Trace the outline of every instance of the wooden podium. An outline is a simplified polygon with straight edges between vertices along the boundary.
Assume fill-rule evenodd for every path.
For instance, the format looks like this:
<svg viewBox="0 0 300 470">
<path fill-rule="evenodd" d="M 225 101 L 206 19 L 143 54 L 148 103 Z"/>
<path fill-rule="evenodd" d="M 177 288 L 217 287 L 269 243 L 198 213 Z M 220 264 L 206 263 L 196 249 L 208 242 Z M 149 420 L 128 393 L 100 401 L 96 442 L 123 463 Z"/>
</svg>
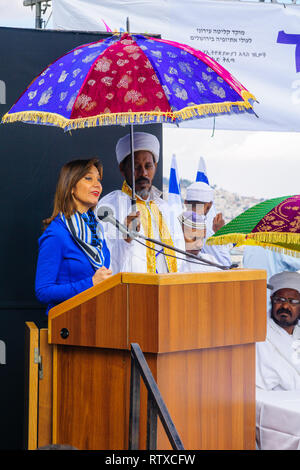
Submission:
<svg viewBox="0 0 300 470">
<path fill-rule="evenodd" d="M 70 444 L 80 449 L 128 450 L 130 371 L 130 343 L 139 343 L 185 448 L 196 450 L 255 449 L 255 342 L 264 340 L 266 332 L 266 271 L 241 269 L 220 272 L 157 275 L 147 274 L 120 273 L 55 307 L 49 312 L 48 327 L 48 341 L 52 350 L 52 367 L 51 430 L 53 443 Z M 140 449 L 146 449 L 146 388 L 141 385 Z M 157 449 L 171 449 L 160 422 L 158 428 Z"/>
</svg>

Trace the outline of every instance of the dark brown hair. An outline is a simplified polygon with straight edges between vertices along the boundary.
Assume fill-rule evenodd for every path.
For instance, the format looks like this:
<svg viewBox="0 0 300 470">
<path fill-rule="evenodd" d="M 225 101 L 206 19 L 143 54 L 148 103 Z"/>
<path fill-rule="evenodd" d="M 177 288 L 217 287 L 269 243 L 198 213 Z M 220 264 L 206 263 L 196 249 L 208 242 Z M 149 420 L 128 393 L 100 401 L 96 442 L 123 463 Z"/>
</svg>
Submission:
<svg viewBox="0 0 300 470">
<path fill-rule="evenodd" d="M 43 221 L 44 230 L 61 211 L 64 214 L 66 218 L 70 218 L 76 211 L 76 206 L 72 194 L 72 190 L 78 182 L 81 179 L 86 175 L 92 166 L 95 166 L 99 172 L 100 178 L 102 180 L 103 172 L 103 168 L 101 162 L 96 158 L 89 159 L 79 159 L 71 161 L 65 164 L 61 169 L 54 198 L 54 203 L 52 215 Z"/>
</svg>

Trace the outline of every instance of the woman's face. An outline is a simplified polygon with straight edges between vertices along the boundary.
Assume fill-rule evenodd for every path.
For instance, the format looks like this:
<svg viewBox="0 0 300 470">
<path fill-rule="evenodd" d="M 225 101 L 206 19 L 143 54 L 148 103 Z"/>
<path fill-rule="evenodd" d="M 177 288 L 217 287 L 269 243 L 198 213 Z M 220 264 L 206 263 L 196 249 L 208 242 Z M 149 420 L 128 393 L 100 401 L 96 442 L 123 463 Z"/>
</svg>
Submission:
<svg viewBox="0 0 300 470">
<path fill-rule="evenodd" d="M 98 170 L 94 165 L 88 171 L 84 177 L 79 180 L 73 189 L 72 193 L 76 206 L 76 208 L 80 213 L 87 212 L 89 209 L 97 204 L 102 191 L 102 187 L 100 177 Z"/>
</svg>

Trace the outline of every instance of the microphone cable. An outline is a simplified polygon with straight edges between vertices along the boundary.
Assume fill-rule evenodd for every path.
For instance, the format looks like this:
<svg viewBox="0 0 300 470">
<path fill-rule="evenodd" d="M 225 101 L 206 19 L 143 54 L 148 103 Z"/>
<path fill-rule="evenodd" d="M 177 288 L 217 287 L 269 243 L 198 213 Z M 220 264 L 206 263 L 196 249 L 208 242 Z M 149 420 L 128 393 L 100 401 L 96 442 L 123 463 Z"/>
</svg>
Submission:
<svg viewBox="0 0 300 470">
<path fill-rule="evenodd" d="M 194 264 L 198 264 L 204 266 L 212 266 L 218 268 L 222 270 L 229 270 L 239 266 L 234 264 L 230 266 L 218 265 L 219 266 L 213 265 L 212 265 L 204 260 L 200 260 L 200 258 L 198 262 L 195 258 L 193 262 L 193 260 L 189 258 L 181 258 L 181 257 L 166 253 L 163 253 L 164 256 L 167 256 L 192 263 Z M 161 254 L 161 250 L 148 246 L 140 240 L 136 239 L 138 238 L 133 238 L 132 241 L 135 241 L 139 243 L 147 248 L 157 252 Z M 168 249 L 172 249 L 171 247 Z"/>
<path fill-rule="evenodd" d="M 98 220 L 110 223 L 116 227 L 120 232 L 124 232 L 128 236 L 134 241 L 134 240 L 141 244 L 141 245 L 158 253 L 162 251 L 155 248 L 147 245 L 138 238 L 142 238 L 154 244 L 156 244 L 173 251 L 181 252 L 181 254 L 185 255 L 185 258 L 166 253 L 163 253 L 164 256 L 169 256 L 177 259 L 204 266 L 213 266 L 220 269 L 225 270 L 231 269 L 239 266 L 235 264 L 228 266 L 221 265 L 207 260 L 201 259 L 197 259 L 196 255 L 190 254 L 183 250 L 179 250 L 178 248 L 167 245 L 163 242 L 139 235 L 138 233 L 130 233 L 127 227 L 126 227 L 115 218 L 112 212 L 112 209 L 108 207 L 104 207 L 102 210 L 106 210 L 103 215 L 99 216 L 97 213 Z M 111 220 L 105 220 L 108 214 Z M 194 261 L 190 260 L 194 257 Z"/>
</svg>

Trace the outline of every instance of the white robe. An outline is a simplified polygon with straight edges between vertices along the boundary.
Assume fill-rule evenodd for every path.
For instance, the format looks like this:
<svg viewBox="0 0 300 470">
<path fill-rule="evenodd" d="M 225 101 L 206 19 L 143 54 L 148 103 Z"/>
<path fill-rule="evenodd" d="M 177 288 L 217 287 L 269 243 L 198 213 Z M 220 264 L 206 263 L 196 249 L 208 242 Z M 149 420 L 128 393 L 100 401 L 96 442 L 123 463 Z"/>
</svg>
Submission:
<svg viewBox="0 0 300 470">
<path fill-rule="evenodd" d="M 263 269 L 267 271 L 267 279 L 269 280 L 271 276 L 272 276 L 283 271 L 289 271 L 294 272 L 300 270 L 300 257 L 292 256 L 277 252 L 274 252 L 273 250 L 259 246 L 245 246 L 243 253 L 243 267 L 249 269 Z"/>
<path fill-rule="evenodd" d="M 146 241 L 139 239 L 141 243 L 134 239 L 129 243 L 125 242 L 122 235 L 112 224 L 102 222 L 105 238 L 115 262 L 118 272 L 147 272 L 147 251 L 149 248 L 145 246 Z M 167 203 L 160 197 L 160 193 L 156 188 L 152 187 L 150 194 L 150 198 L 156 203 L 162 214 L 164 220 L 170 231 L 174 247 L 185 250 L 185 244 L 182 230 L 179 222 L 170 209 Z M 97 206 L 96 212 L 102 206 L 108 206 L 113 210 L 114 216 L 119 222 L 123 224 L 128 214 L 132 212 L 131 203 L 131 198 L 121 190 L 116 190 L 101 198 Z M 160 254 L 156 253 L 156 267 L 158 273 L 167 273 L 168 271 L 165 255 L 161 252 L 163 248 L 159 245 L 155 245 L 155 249 L 160 250 Z M 153 238 L 160 241 L 159 230 L 150 209 L 153 231 Z M 140 235 L 148 236 L 144 232 L 141 224 Z M 182 261 L 178 259 L 177 264 L 179 272 Z M 184 255 L 173 252 L 177 257 L 184 258 Z M 148 205 L 149 210 L 151 205 Z"/>
<path fill-rule="evenodd" d="M 265 390 L 300 390 L 300 354 L 294 349 L 300 339 L 300 328 L 299 324 L 294 327 L 292 336 L 270 318 L 267 319 L 267 335 L 265 341 L 256 343 L 256 386 Z M 300 351 L 300 341 L 299 346 Z"/>
<path fill-rule="evenodd" d="M 205 260 L 215 263 L 218 263 L 214 256 L 200 252 L 198 256 L 199 256 L 199 264 L 195 259 L 187 257 L 186 261 L 182 263 L 181 268 L 181 272 L 212 272 L 221 271 L 221 268 L 216 267 L 208 264 L 202 263 L 200 265 L 200 257 Z"/>
</svg>

